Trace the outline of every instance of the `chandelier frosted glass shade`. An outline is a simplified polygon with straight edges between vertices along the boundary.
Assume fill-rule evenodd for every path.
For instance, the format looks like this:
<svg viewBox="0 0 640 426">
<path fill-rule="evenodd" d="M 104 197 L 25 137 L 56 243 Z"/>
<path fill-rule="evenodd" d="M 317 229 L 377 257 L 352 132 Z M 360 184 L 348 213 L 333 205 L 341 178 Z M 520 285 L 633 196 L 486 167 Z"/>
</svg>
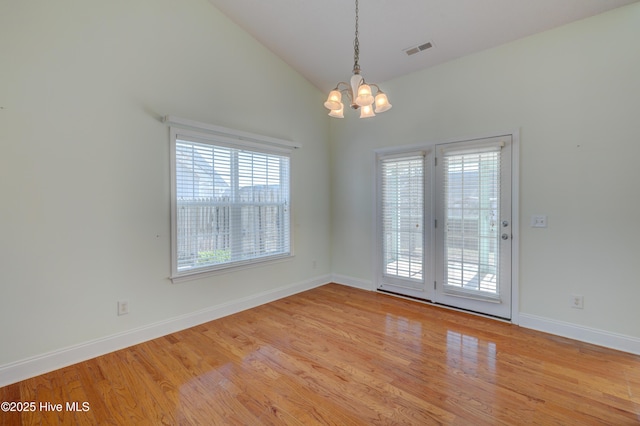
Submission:
<svg viewBox="0 0 640 426">
<path fill-rule="evenodd" d="M 375 112 L 380 113 L 384 112 L 390 109 L 392 106 L 389 102 L 387 97 L 385 93 L 381 91 L 379 91 L 375 98 Z"/>
<path fill-rule="evenodd" d="M 371 87 L 367 84 L 361 84 L 358 89 L 358 94 L 355 100 L 356 104 L 362 107 L 366 106 L 370 106 L 374 101 L 374 97 L 372 96 Z"/>
<path fill-rule="evenodd" d="M 336 110 L 344 108 L 341 102 L 341 96 L 342 98 L 341 92 L 337 90 L 334 90 L 330 92 L 330 93 L 327 100 L 324 104 L 325 107 L 330 110 Z"/>
<path fill-rule="evenodd" d="M 360 118 L 367 118 L 374 117 L 375 115 L 373 108 L 371 105 L 367 105 L 362 107 L 361 106 L 361 111 Z"/>
<path fill-rule="evenodd" d="M 339 109 L 331 109 L 328 115 L 335 118 L 344 118 L 344 113 L 343 115 L 344 110 L 344 106 L 341 102 L 340 105 Z"/>
</svg>

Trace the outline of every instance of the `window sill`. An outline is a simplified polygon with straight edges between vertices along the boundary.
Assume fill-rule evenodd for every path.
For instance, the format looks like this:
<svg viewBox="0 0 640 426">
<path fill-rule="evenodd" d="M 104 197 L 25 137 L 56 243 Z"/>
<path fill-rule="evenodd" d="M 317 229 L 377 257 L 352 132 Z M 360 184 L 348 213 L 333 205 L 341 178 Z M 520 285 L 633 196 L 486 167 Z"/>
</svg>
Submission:
<svg viewBox="0 0 640 426">
<path fill-rule="evenodd" d="M 173 284 L 196 280 L 207 277 L 246 270 L 264 266 L 274 264 L 290 261 L 294 256 L 293 254 L 289 254 L 279 256 L 269 257 L 262 259 L 256 259 L 231 265 L 217 266 L 205 269 L 201 269 L 179 272 L 169 277 Z"/>
</svg>

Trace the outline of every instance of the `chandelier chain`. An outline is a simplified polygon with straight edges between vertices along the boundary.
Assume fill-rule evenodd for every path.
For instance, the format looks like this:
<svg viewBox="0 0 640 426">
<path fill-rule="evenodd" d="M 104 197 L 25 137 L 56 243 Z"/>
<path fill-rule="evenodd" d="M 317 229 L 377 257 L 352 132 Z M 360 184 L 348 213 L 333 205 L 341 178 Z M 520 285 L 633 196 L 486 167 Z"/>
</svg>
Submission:
<svg viewBox="0 0 640 426">
<path fill-rule="evenodd" d="M 354 66 L 353 73 L 359 73 L 360 69 L 359 62 L 359 34 L 358 27 L 359 13 L 358 0 L 355 0 L 355 29 L 354 52 Z"/>
</svg>

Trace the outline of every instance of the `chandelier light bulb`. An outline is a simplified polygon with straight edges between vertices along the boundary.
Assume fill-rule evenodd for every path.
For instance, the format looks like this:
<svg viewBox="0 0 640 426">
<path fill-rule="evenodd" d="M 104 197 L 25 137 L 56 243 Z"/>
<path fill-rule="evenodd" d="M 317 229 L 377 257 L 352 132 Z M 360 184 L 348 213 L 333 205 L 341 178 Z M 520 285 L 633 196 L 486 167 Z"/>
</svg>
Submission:
<svg viewBox="0 0 640 426">
<path fill-rule="evenodd" d="M 374 97 L 372 96 L 371 87 L 367 84 L 361 84 L 358 89 L 357 96 L 355 103 L 361 107 L 368 106 L 372 105 L 374 101 Z"/>
<path fill-rule="evenodd" d="M 366 105 L 361 108 L 361 113 L 360 118 L 367 118 L 374 117 L 375 115 L 374 111 L 371 105 Z"/>
<path fill-rule="evenodd" d="M 335 118 L 344 118 L 344 106 L 341 102 L 340 104 L 340 108 L 331 110 L 328 115 Z"/>
</svg>

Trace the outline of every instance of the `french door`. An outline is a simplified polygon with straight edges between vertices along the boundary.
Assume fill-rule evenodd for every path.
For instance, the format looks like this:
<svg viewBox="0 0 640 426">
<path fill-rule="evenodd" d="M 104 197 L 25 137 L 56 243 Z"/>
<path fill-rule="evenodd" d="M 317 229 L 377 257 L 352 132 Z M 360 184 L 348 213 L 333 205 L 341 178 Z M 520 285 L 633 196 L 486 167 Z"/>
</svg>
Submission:
<svg viewBox="0 0 640 426">
<path fill-rule="evenodd" d="M 378 162 L 378 237 L 380 249 L 378 253 L 378 288 L 418 298 L 428 298 L 425 285 L 430 268 L 427 264 L 431 256 L 431 232 L 425 232 L 430 220 L 430 212 L 425 209 L 425 203 L 430 197 L 427 161 L 430 152 L 424 151 L 379 156 Z"/>
<path fill-rule="evenodd" d="M 512 180 L 512 139 L 510 135 L 499 137 L 431 146 L 424 150 L 409 152 L 378 153 L 377 162 L 377 289 L 507 319 L 511 318 Z"/>
</svg>

